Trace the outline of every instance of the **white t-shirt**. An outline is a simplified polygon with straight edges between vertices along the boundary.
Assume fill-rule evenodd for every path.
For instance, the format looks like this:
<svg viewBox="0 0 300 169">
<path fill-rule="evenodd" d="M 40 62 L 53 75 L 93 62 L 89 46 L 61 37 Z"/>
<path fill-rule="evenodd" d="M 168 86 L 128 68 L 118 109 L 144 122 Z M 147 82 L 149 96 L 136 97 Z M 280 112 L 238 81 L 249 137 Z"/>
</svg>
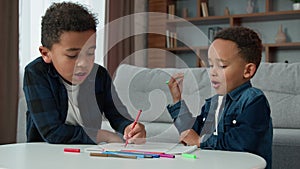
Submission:
<svg viewBox="0 0 300 169">
<path fill-rule="evenodd" d="M 215 114 L 215 128 L 216 132 L 215 130 L 214 135 L 218 135 L 218 126 L 219 120 L 218 122 L 219 113 L 223 111 L 223 106 L 221 109 L 222 101 L 224 96 L 220 96 L 222 95 L 218 96 L 218 104 Z"/>
<path fill-rule="evenodd" d="M 62 80 L 67 90 L 68 98 L 68 110 L 67 117 L 65 123 L 65 124 L 74 125 L 79 126 L 77 125 L 83 126 L 82 117 L 81 119 L 80 111 L 78 107 L 78 99 L 77 101 L 80 86 L 78 85 L 71 85 L 66 82 L 63 80 Z"/>
</svg>

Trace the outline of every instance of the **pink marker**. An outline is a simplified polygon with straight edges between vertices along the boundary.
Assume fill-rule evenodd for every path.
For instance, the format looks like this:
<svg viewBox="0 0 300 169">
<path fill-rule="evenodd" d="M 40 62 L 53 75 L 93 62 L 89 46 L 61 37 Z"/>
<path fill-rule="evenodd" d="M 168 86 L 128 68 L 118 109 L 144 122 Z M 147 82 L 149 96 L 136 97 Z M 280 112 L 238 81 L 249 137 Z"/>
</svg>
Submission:
<svg viewBox="0 0 300 169">
<path fill-rule="evenodd" d="M 160 154 L 159 153 L 160 157 L 169 158 L 175 158 L 175 155 L 171 154 Z"/>
</svg>

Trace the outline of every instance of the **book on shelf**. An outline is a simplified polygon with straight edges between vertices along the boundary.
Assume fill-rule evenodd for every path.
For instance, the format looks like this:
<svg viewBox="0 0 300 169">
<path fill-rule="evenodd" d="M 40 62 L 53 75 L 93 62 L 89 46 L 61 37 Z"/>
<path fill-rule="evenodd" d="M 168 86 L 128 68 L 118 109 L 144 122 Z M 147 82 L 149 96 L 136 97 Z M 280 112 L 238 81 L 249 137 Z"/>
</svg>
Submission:
<svg viewBox="0 0 300 169">
<path fill-rule="evenodd" d="M 177 33 L 175 31 L 173 34 L 173 39 L 172 37 L 173 41 L 173 47 L 177 47 Z"/>
<path fill-rule="evenodd" d="M 188 10 L 185 6 L 182 10 L 182 18 L 187 18 L 188 16 Z"/>
<path fill-rule="evenodd" d="M 201 2 L 202 16 L 204 17 L 208 17 L 209 16 L 207 3 L 205 2 Z"/>
<path fill-rule="evenodd" d="M 175 11 L 175 4 L 170 4 L 172 5 L 168 5 L 168 15 L 169 13 L 168 18 L 169 19 L 174 19 Z"/>
<path fill-rule="evenodd" d="M 172 48 L 177 47 L 177 34 L 176 32 L 172 32 L 168 30 L 166 30 L 166 47 L 168 48 Z"/>
<path fill-rule="evenodd" d="M 168 30 L 166 30 L 166 47 L 169 48 L 170 48 L 170 38 L 169 40 L 170 35 L 170 31 Z"/>
</svg>

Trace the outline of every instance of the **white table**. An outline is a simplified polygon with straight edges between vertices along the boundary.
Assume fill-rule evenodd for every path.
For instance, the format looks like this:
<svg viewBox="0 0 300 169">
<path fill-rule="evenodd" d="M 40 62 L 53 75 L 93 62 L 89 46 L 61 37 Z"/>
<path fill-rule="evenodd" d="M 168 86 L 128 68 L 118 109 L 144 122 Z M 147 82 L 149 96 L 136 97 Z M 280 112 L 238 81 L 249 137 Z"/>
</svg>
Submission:
<svg viewBox="0 0 300 169">
<path fill-rule="evenodd" d="M 9 144 L 0 146 L 0 169 L 90 169 L 101 168 L 124 169 L 153 169 L 157 168 L 184 169 L 195 169 L 199 168 L 220 169 L 251 169 L 255 168 L 257 169 L 266 167 L 266 163 L 264 159 L 256 155 L 248 153 L 223 151 L 207 150 L 198 150 L 193 153 L 197 155 L 197 159 L 191 159 L 183 158 L 179 155 L 174 159 L 163 158 L 147 159 L 130 159 L 106 157 L 91 157 L 88 153 L 84 152 L 84 148 L 92 146 L 90 145 L 68 145 L 40 143 L 22 143 L 20 144 Z M 83 151 L 80 153 L 64 153 L 63 148 L 79 148 Z"/>
</svg>

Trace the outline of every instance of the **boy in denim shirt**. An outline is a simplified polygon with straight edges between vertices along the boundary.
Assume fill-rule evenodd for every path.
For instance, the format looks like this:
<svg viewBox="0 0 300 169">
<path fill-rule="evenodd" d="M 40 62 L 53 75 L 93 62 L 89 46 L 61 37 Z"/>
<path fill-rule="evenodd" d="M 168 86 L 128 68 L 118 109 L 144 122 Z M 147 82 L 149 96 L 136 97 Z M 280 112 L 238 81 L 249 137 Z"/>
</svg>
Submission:
<svg viewBox="0 0 300 169">
<path fill-rule="evenodd" d="M 185 103 L 181 98 L 181 91 L 183 79 L 183 74 L 179 73 L 172 76 L 168 84 L 173 99 L 174 105 L 168 105 L 168 109 L 180 134 L 180 141 L 185 144 L 190 145 L 196 145 L 201 148 L 206 149 L 237 151 L 249 152 L 263 157 L 267 163 L 267 168 L 271 168 L 272 144 L 273 130 L 269 104 L 263 92 L 259 89 L 252 87 L 250 80 L 255 74 L 261 61 L 262 45 L 261 40 L 255 32 L 250 29 L 242 27 L 230 27 L 219 32 L 214 38 L 208 52 L 209 72 L 211 84 L 217 94 L 206 100 L 205 105 L 202 107 L 200 115 L 193 118 Z M 191 124 L 191 126 L 186 125 Z"/>
<path fill-rule="evenodd" d="M 115 92 L 110 76 L 105 68 L 94 63 L 96 43 L 96 30 L 97 18 L 84 7 L 76 3 L 65 2 L 61 3 L 55 3 L 48 8 L 42 19 L 42 46 L 38 48 L 42 56 L 37 58 L 26 66 L 25 70 L 23 87 L 27 104 L 27 142 L 39 142 L 44 141 L 50 143 L 91 144 L 103 142 L 122 142 L 123 140 L 115 133 L 101 129 L 102 117 L 103 112 L 110 123 L 112 127 L 120 134 L 124 134 L 124 138 L 131 142 L 136 143 L 143 142 L 146 134 L 143 124 L 139 123 L 131 130 L 132 120 L 125 107 L 121 102 Z"/>
</svg>

